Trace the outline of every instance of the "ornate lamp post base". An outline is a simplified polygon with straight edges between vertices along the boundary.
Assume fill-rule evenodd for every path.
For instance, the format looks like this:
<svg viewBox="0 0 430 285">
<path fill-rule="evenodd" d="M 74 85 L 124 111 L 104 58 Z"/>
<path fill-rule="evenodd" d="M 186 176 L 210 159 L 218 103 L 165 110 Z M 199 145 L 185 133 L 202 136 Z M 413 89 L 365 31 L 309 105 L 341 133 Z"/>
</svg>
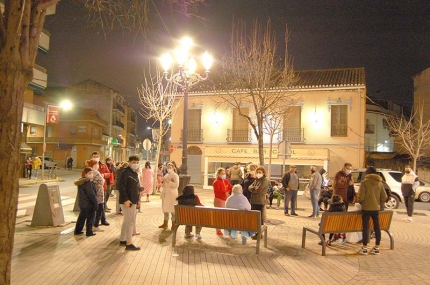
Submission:
<svg viewBox="0 0 430 285">
<path fill-rule="evenodd" d="M 180 174 L 179 177 L 179 181 L 178 194 L 181 195 L 182 193 L 183 188 L 189 184 L 190 183 L 191 175 L 186 175 Z"/>
</svg>

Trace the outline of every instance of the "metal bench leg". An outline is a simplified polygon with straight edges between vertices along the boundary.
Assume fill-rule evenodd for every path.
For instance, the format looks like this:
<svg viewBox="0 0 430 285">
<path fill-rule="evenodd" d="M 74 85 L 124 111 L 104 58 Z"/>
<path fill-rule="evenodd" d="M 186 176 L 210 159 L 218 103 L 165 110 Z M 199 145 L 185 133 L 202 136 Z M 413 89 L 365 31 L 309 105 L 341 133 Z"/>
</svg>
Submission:
<svg viewBox="0 0 430 285">
<path fill-rule="evenodd" d="M 394 239 L 391 233 L 387 230 L 384 231 L 389 235 L 390 241 L 390 250 L 394 250 Z"/>
<path fill-rule="evenodd" d="M 304 228 L 303 227 L 302 238 L 302 248 L 305 248 L 306 237 L 306 233 L 308 231 Z"/>
<path fill-rule="evenodd" d="M 322 256 L 325 256 L 326 254 L 326 244 L 325 240 L 322 235 L 319 235 L 320 238 L 322 243 Z"/>
<path fill-rule="evenodd" d="M 264 233 L 264 247 L 268 248 L 267 247 L 267 228 L 266 226 Z"/>
<path fill-rule="evenodd" d="M 175 225 L 175 227 L 173 229 L 172 243 L 172 247 L 174 247 L 176 244 L 176 238 L 177 230 L 179 226 L 180 225 Z"/>
<path fill-rule="evenodd" d="M 259 249 L 260 245 L 261 235 L 263 233 L 260 233 L 262 232 L 258 233 L 256 247 L 256 254 L 259 254 Z"/>
</svg>

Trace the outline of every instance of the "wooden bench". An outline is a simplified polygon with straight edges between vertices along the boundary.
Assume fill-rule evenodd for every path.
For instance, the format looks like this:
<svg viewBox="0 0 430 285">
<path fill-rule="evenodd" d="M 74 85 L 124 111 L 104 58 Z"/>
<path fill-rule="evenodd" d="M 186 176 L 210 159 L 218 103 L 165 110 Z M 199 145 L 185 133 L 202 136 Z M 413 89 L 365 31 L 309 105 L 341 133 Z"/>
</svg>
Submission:
<svg viewBox="0 0 430 285">
<path fill-rule="evenodd" d="M 261 211 L 252 210 L 248 211 L 225 208 L 205 207 L 195 206 L 175 205 L 175 216 L 176 224 L 173 230 L 172 247 L 175 247 L 177 230 L 180 225 L 200 226 L 204 227 L 242 231 L 254 232 L 259 233 L 258 235 L 256 247 L 256 252 L 258 255 L 259 251 L 260 241 L 262 233 L 264 232 L 264 246 L 267 247 L 267 226 L 261 224 Z"/>
<path fill-rule="evenodd" d="M 308 231 L 317 235 L 320 237 L 322 244 L 322 255 L 325 256 L 326 254 L 326 244 L 324 239 L 323 234 L 337 233 L 356 232 L 362 232 L 362 217 L 361 212 L 324 212 L 321 219 L 320 225 L 318 230 L 307 227 L 303 227 L 302 240 L 302 248 L 305 248 L 306 238 L 306 232 Z M 393 214 L 393 211 L 380 211 L 379 214 L 380 225 L 381 231 L 385 231 L 390 238 L 390 249 L 393 250 L 394 248 L 394 240 L 392 235 L 389 231 Z M 370 223 L 369 227 L 371 231 L 373 228 L 373 222 L 370 217 Z"/>
</svg>

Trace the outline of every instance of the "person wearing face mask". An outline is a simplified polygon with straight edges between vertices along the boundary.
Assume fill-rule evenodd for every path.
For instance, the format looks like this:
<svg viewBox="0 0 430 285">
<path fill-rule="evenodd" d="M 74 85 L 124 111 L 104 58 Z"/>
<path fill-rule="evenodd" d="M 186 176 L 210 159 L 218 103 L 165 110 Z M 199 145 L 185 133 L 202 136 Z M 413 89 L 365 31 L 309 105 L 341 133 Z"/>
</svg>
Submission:
<svg viewBox="0 0 430 285">
<path fill-rule="evenodd" d="M 309 185 L 311 200 L 312 207 L 313 209 L 312 214 L 308 217 L 314 218 L 319 217 L 319 208 L 318 197 L 320 193 L 321 190 L 322 180 L 321 174 L 317 171 L 317 169 L 315 165 L 310 166 L 311 175 Z"/>
<path fill-rule="evenodd" d="M 225 205 L 227 198 L 230 194 L 232 190 L 232 186 L 228 180 L 226 178 L 226 173 L 224 168 L 218 168 L 217 173 L 217 177 L 214 181 L 213 184 L 214 196 L 215 194 L 214 201 L 214 206 L 216 207 L 225 208 Z M 216 229 L 216 234 L 222 237 L 223 233 L 220 229 Z"/>
<path fill-rule="evenodd" d="M 251 201 L 251 193 L 248 188 L 254 182 L 255 178 L 255 170 L 258 166 L 255 164 L 250 164 L 249 167 L 249 172 L 247 173 L 242 181 L 241 185 L 243 189 L 243 195 L 249 200 L 247 201 Z"/>
<path fill-rule="evenodd" d="M 348 210 L 348 206 L 349 204 L 347 192 L 348 192 L 348 186 L 353 186 L 354 182 L 351 174 L 352 170 L 352 164 L 350 163 L 345 163 L 343 169 L 337 172 L 334 178 L 333 183 L 333 195 L 337 195 L 341 196 L 345 204 L 346 211 Z"/>
<path fill-rule="evenodd" d="M 93 159 L 98 162 L 99 168 L 98 166 L 98 171 L 103 178 L 104 178 L 105 182 L 103 185 L 104 191 L 108 190 L 108 185 L 114 184 L 114 178 L 112 174 L 111 176 L 111 172 L 106 164 L 100 161 L 100 154 L 98 151 L 94 151 L 93 153 L 92 151 L 92 159 Z M 104 195 L 104 200 L 105 198 L 104 205 L 104 211 L 109 212 L 110 212 L 111 209 L 107 207 L 107 200 L 109 196 L 109 195 L 108 191 Z"/>
<path fill-rule="evenodd" d="M 261 212 L 261 222 L 263 225 L 263 209 L 266 202 L 266 194 L 269 187 L 269 181 L 266 176 L 266 172 L 264 166 L 260 166 L 256 168 L 256 178 L 253 183 L 249 186 L 249 190 L 251 193 L 251 210 L 257 210 Z M 257 239 L 259 233 L 255 233 L 252 239 Z"/>
<path fill-rule="evenodd" d="M 179 177 L 176 172 L 176 168 L 173 163 L 168 163 L 166 167 L 167 167 L 167 174 L 163 177 L 162 182 L 162 187 L 163 189 L 160 197 L 162 200 L 162 210 L 164 214 L 164 219 L 163 224 L 158 227 L 166 230 L 168 227 L 169 215 L 171 215 L 171 222 L 172 220 L 171 231 L 175 226 L 175 211 L 174 206 L 176 203 L 176 198 L 178 197 Z"/>
<path fill-rule="evenodd" d="M 75 226 L 74 234 L 77 235 L 83 234 L 82 230 L 86 222 L 86 236 L 94 236 L 93 229 L 93 225 L 96 211 L 98 207 L 98 204 L 96 196 L 96 187 L 93 181 L 93 169 L 87 166 L 83 171 L 84 176 L 78 180 L 73 183 L 78 187 L 78 199 L 79 201 L 80 213 Z"/>
<path fill-rule="evenodd" d="M 132 242 L 132 237 L 135 230 L 136 220 L 136 207 L 138 203 L 139 196 L 139 192 L 144 189 L 140 185 L 140 183 L 137 171 L 139 170 L 139 157 L 136 155 L 131 155 L 129 158 L 129 166 L 122 171 L 121 176 L 119 182 L 118 189 L 120 193 L 119 197 L 119 201 L 120 205 L 124 218 L 123 223 L 121 228 L 120 241 L 120 245 L 124 245 L 126 246 L 125 250 L 140 250 L 140 247 L 135 246 Z"/>
<path fill-rule="evenodd" d="M 405 204 L 407 211 L 407 216 L 404 220 L 408 222 L 412 222 L 413 220 L 412 215 L 413 217 L 413 208 L 415 197 L 415 193 L 416 189 L 419 185 L 419 182 L 418 177 L 408 164 L 405 167 L 405 173 L 402 178 L 401 184 L 401 188 L 402 194 L 404 197 Z"/>
</svg>

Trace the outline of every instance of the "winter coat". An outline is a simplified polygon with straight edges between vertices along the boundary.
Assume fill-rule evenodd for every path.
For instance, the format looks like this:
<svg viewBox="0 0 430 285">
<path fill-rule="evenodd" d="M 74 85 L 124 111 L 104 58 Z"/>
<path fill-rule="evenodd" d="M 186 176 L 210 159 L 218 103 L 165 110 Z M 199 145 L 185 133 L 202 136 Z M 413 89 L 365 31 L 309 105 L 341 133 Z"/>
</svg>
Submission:
<svg viewBox="0 0 430 285">
<path fill-rule="evenodd" d="M 311 176 L 309 184 L 309 189 L 312 190 L 321 190 L 322 182 L 322 177 L 320 173 L 316 171 L 315 172 L 311 174 Z"/>
<path fill-rule="evenodd" d="M 342 197 L 343 201 L 348 201 L 348 193 L 347 189 L 349 184 L 352 179 L 352 175 L 351 174 L 347 175 L 343 170 L 337 172 L 334 179 L 333 192 L 334 195 L 338 195 Z"/>
<path fill-rule="evenodd" d="M 419 186 L 419 182 L 418 177 L 414 172 L 415 171 L 410 171 L 410 173 L 405 173 L 402 177 L 401 187 L 402 195 L 405 196 L 414 196 L 416 188 Z"/>
<path fill-rule="evenodd" d="M 87 209 L 92 208 L 95 212 L 97 209 L 98 205 L 97 196 L 96 198 L 97 192 L 96 187 L 94 183 L 95 182 L 93 182 L 87 178 L 81 178 L 73 183 L 77 186 L 78 186 L 78 194 L 79 206 L 81 209 Z"/>
<path fill-rule="evenodd" d="M 143 191 L 142 194 L 148 194 L 152 193 L 153 189 L 153 184 L 154 174 L 152 169 L 150 168 L 143 168 L 141 173 L 140 180 L 141 186 L 143 187 Z"/>
<path fill-rule="evenodd" d="M 98 170 L 93 170 L 93 180 L 92 180 L 95 184 L 97 192 L 97 200 L 99 204 L 104 203 L 104 188 L 105 180 Z"/>
<path fill-rule="evenodd" d="M 32 163 L 32 167 L 34 170 L 38 170 L 42 168 L 41 167 L 42 162 L 40 158 L 39 157 L 35 157 L 34 159 L 33 157 Z"/>
<path fill-rule="evenodd" d="M 98 170 L 103 178 L 105 179 L 106 183 L 103 184 L 104 190 L 107 190 L 107 186 L 113 184 L 114 184 L 114 178 L 110 171 L 108 167 L 105 163 L 99 162 L 99 170 Z"/>
<path fill-rule="evenodd" d="M 335 202 L 329 205 L 331 206 L 329 207 L 328 212 L 345 212 L 346 210 L 345 205 L 342 201 L 342 203 L 338 202 Z"/>
<path fill-rule="evenodd" d="M 384 188 L 382 183 L 382 179 L 379 175 L 375 174 L 367 174 L 364 180 L 361 181 L 358 194 L 358 201 L 361 205 L 361 210 L 370 211 L 377 211 L 381 210 L 381 206 L 386 202 L 387 196 Z"/>
<path fill-rule="evenodd" d="M 238 165 L 234 165 L 234 166 L 230 168 L 230 179 L 232 180 L 236 180 L 236 181 L 241 179 L 242 177 L 242 172 L 240 168 L 239 169 Z"/>
<path fill-rule="evenodd" d="M 191 194 L 185 195 L 184 194 L 179 196 L 175 199 L 177 200 L 179 205 L 199 206 L 203 206 L 200 201 L 199 197 L 198 196 L 194 194 Z"/>
<path fill-rule="evenodd" d="M 247 198 L 242 194 L 233 193 L 231 196 L 227 198 L 226 203 L 226 208 L 229 208 L 241 210 L 251 210 L 251 205 Z"/>
<path fill-rule="evenodd" d="M 138 204 L 140 190 L 141 190 L 139 178 L 137 173 L 129 167 L 123 169 L 121 174 L 121 178 L 117 182 L 117 187 L 120 193 L 119 204 L 124 204 L 124 202 L 129 201 L 133 204 Z"/>
<path fill-rule="evenodd" d="M 167 181 L 163 181 L 162 184 L 163 190 L 160 196 L 161 196 L 162 202 L 162 209 L 163 213 L 174 213 L 174 206 L 176 203 L 176 198 L 178 197 L 179 177 L 175 172 L 165 174 L 164 179 L 167 179 Z"/>
<path fill-rule="evenodd" d="M 242 182 L 241 185 L 243 189 L 243 194 L 248 200 L 249 202 L 251 199 L 251 192 L 249 190 L 249 186 L 254 182 L 255 178 L 250 175 L 249 173 L 245 175 L 245 177 Z"/>
<path fill-rule="evenodd" d="M 232 186 L 228 180 L 226 179 L 224 179 L 224 180 L 218 177 L 218 178 L 214 180 L 213 185 L 213 187 L 215 198 L 217 198 L 223 201 L 226 201 L 229 194 L 232 190 Z"/>
<path fill-rule="evenodd" d="M 258 178 L 249 186 L 249 190 L 251 193 L 251 204 L 265 205 L 266 203 L 266 195 L 269 185 L 269 181 L 264 175 L 263 177 L 258 179 Z"/>
</svg>

